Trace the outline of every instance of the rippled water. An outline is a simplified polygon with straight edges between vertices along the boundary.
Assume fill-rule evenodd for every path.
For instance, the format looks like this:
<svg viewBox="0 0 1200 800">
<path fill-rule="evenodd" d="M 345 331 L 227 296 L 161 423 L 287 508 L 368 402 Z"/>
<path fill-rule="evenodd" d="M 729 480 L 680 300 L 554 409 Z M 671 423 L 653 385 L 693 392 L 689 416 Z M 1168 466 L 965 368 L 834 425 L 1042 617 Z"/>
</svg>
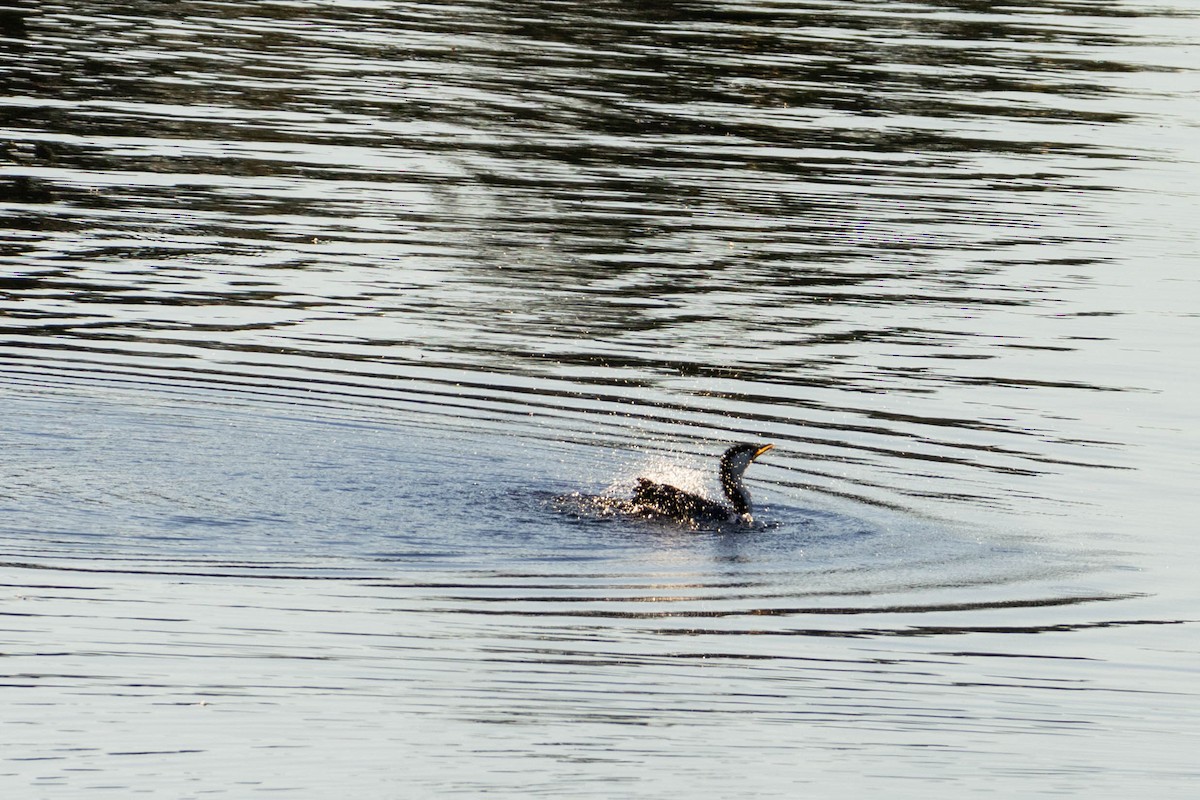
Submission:
<svg viewBox="0 0 1200 800">
<path fill-rule="evenodd" d="M 0 788 L 20 797 L 258 795 L 389 797 L 464 795 L 794 797 L 798 793 L 956 797 L 967 794 L 1191 797 L 1197 780 L 1196 415 L 1200 13 L 1189 1 L 893 2 L 407 4 L 379 2 L 13 4 L 0 10 L 0 629 Z M 776 444 L 746 475 L 758 502 L 754 527 L 708 531 L 590 512 L 572 494 L 626 496 L 638 475 L 705 487 L 727 441 Z"/>
</svg>

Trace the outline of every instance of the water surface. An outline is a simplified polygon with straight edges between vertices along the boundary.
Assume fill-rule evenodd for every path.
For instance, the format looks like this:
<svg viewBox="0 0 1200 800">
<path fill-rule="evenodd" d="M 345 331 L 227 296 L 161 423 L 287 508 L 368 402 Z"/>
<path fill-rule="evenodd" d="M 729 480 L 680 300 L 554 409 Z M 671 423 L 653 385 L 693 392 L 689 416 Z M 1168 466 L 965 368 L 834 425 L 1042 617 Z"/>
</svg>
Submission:
<svg viewBox="0 0 1200 800">
<path fill-rule="evenodd" d="M 0 12 L 0 672 L 4 714 L 0 785 L 23 796 L 471 795 L 792 797 L 798 791 L 960 798 L 964 793 L 1191 796 L 1196 778 L 1195 452 L 1197 95 L 1200 16 L 1185 2 L 905 3 L 380 3 L 54 3 Z M 627 493 L 639 474 L 706 486 L 726 442 L 776 443 L 746 474 L 758 504 L 752 529 L 704 531 L 580 511 L 562 496 Z"/>
</svg>

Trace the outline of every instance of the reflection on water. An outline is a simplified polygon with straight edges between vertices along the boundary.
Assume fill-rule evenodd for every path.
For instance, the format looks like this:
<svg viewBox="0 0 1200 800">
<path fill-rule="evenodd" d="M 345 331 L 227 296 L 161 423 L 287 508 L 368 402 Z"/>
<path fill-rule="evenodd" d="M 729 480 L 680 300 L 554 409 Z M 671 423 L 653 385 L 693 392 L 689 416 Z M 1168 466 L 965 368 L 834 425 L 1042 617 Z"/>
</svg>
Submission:
<svg viewBox="0 0 1200 800">
<path fill-rule="evenodd" d="M 866 794 L 906 783 L 950 797 L 986 784 L 1006 794 L 1146 791 L 1182 798 L 1193 780 L 1190 578 L 1169 569 L 1196 551 L 1188 507 L 1196 474 L 1188 343 L 1194 341 L 1195 64 L 1200 15 L 1184 2 L 914 3 L 210 3 L 68 3 L 0 8 L 0 538 L 3 681 L 12 730 L 0 780 L 58 796 L 149 787 L 176 795 L 261 792 L 675 794 L 681 773 L 714 796 L 792 796 L 802 782 Z M 698 532 L 564 507 L 553 498 L 628 491 L 637 475 L 707 476 L 724 442 L 770 440 L 778 447 L 748 478 L 762 509 L 750 529 Z"/>
<path fill-rule="evenodd" d="M 8 351 L 47 370 L 179 375 L 282 391 L 327 389 L 337 402 L 380 399 L 458 416 L 534 417 L 523 435 L 609 439 L 674 438 L 725 439 L 765 431 L 788 444 L 794 486 L 892 504 L 905 495 L 1012 505 L 1010 485 L 978 470 L 1035 478 L 1067 462 L 1114 466 L 1110 449 L 1097 456 L 1069 445 L 1111 442 L 1111 433 L 1061 413 L 1079 392 L 1135 388 L 1070 366 L 1071 355 L 1107 340 L 1090 306 L 1073 307 L 1084 274 L 1107 261 L 1104 224 L 1085 198 L 1109 192 L 1132 152 L 1080 140 L 1093 125 L 1130 119 L 1104 76 L 1150 66 L 1110 61 L 1106 53 L 1135 40 L 1093 16 L 1049 21 L 1045 14 L 865 10 L 855 4 L 808 7 L 635 8 L 450 6 L 437 9 L 266 5 L 250 14 L 232 7 L 187 4 L 161 17 L 38 14 L 36 43 L 54 72 L 23 62 L 8 69 L 25 88 L 6 104 L 16 141 L 9 260 L 20 272 L 6 283 Z M 1045 398 L 1041 410 L 1022 403 L 1031 388 Z"/>
</svg>

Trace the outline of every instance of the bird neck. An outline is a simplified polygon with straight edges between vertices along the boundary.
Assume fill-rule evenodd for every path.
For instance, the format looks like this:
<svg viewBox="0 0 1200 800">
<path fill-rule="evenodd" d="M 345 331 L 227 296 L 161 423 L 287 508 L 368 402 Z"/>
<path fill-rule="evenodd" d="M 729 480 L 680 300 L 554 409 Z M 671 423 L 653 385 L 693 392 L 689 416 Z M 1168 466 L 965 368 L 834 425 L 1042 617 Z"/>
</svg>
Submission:
<svg viewBox="0 0 1200 800">
<path fill-rule="evenodd" d="M 749 493 L 742 484 L 742 475 L 725 465 L 722 465 L 721 476 L 722 487 L 735 512 L 740 515 L 750 514 L 751 509 Z"/>
</svg>

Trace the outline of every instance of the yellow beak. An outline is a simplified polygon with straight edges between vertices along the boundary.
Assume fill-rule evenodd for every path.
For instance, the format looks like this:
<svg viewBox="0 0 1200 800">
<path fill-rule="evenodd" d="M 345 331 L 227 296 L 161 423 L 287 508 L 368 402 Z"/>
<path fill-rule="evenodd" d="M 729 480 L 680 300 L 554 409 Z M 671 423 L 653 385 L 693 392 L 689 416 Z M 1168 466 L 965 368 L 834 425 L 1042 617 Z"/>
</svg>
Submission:
<svg viewBox="0 0 1200 800">
<path fill-rule="evenodd" d="M 766 444 L 757 450 L 753 455 L 752 460 L 757 458 L 770 450 L 774 449 L 774 444 Z"/>
</svg>

